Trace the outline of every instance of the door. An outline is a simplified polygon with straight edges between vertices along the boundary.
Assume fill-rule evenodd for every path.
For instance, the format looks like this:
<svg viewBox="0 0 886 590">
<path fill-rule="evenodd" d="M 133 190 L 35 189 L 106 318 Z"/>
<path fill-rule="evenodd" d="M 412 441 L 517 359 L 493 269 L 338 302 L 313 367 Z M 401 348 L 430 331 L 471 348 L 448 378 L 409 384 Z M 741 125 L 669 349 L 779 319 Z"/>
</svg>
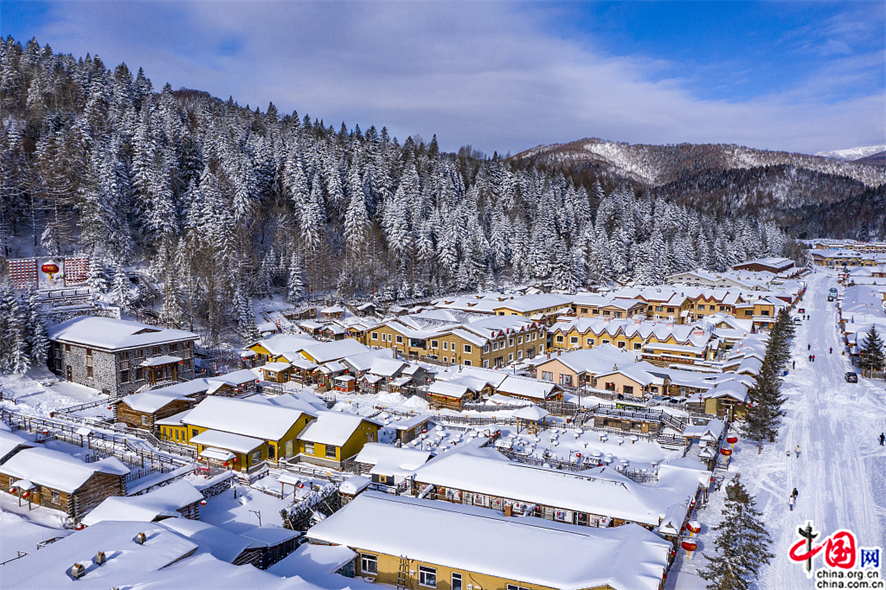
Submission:
<svg viewBox="0 0 886 590">
<path fill-rule="evenodd" d="M 66 365 L 66 378 L 68 381 L 72 381 L 72 369 L 70 365 Z"/>
</svg>

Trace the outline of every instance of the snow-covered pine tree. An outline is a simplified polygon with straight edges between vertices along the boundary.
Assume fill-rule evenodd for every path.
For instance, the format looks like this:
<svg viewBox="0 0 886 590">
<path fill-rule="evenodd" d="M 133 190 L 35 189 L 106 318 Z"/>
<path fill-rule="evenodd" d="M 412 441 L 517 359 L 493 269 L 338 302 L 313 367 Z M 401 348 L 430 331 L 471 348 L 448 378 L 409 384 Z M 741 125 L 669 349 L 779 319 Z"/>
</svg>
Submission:
<svg viewBox="0 0 886 590">
<path fill-rule="evenodd" d="M 772 542 L 761 520 L 762 514 L 756 510 L 754 497 L 749 494 L 740 480 L 740 476 L 736 475 L 726 487 L 726 501 L 722 514 L 724 518 L 713 530 L 718 533 L 714 543 L 717 552 L 712 556 L 705 554 L 708 564 L 699 574 L 707 582 L 707 590 L 747 590 L 752 582 L 756 579 L 760 567 L 768 563 L 775 556 L 767 551 Z"/>
<path fill-rule="evenodd" d="M 881 369 L 884 365 L 884 355 L 883 342 L 875 326 L 872 325 L 866 334 L 860 350 L 858 364 L 861 369 L 870 371 L 876 369 Z"/>
<path fill-rule="evenodd" d="M 30 288 L 27 295 L 28 318 L 27 319 L 27 334 L 28 355 L 32 366 L 40 366 L 45 365 L 48 355 L 49 341 L 47 335 L 43 311 L 35 290 Z"/>
</svg>

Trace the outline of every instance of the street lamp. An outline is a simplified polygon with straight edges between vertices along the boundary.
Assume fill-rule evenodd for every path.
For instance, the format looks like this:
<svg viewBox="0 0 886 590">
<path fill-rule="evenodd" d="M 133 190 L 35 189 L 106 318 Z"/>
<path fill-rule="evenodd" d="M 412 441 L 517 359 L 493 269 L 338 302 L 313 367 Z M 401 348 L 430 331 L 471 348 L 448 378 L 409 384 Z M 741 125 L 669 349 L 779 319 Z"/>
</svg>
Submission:
<svg viewBox="0 0 886 590">
<path fill-rule="evenodd" d="M 259 527 L 261 527 L 261 511 L 251 510 L 250 508 L 249 512 L 254 514 L 257 516 L 259 523 Z"/>
</svg>

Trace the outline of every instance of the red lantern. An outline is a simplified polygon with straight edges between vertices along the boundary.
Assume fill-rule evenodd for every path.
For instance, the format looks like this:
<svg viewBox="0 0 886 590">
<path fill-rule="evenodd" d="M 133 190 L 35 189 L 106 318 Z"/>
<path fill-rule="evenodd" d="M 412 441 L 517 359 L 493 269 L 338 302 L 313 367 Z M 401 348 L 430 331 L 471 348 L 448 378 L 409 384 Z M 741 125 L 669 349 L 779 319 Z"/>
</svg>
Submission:
<svg viewBox="0 0 886 590">
<path fill-rule="evenodd" d="M 205 499 L 203 500 L 201 500 L 200 503 L 201 506 L 206 506 L 207 503 Z"/>
<path fill-rule="evenodd" d="M 234 456 L 233 461 L 235 464 L 238 460 L 238 458 L 236 457 L 235 458 Z"/>
<path fill-rule="evenodd" d="M 109 410 L 112 410 L 112 406 L 107 406 L 108 411 Z"/>
<path fill-rule="evenodd" d="M 683 540 L 681 543 L 681 547 L 688 552 L 694 551 L 697 547 L 697 543 L 695 541 L 687 540 Z"/>
<path fill-rule="evenodd" d="M 30 491 L 27 491 L 22 494 L 23 499 L 24 498 L 27 499 L 30 495 Z"/>
<path fill-rule="evenodd" d="M 82 524 L 78 524 L 75 529 L 79 531 L 84 529 L 86 527 Z"/>
<path fill-rule="evenodd" d="M 50 412 L 49 415 L 50 418 L 53 418 L 54 416 L 54 412 Z"/>
<path fill-rule="evenodd" d="M 719 450 L 721 454 L 728 457 L 728 456 L 732 454 L 734 452 L 730 449 L 723 448 Z"/>
<path fill-rule="evenodd" d="M 582 453 L 576 453 L 576 457 L 580 459 L 582 455 L 580 454 Z"/>
<path fill-rule="evenodd" d="M 50 275 L 58 273 L 60 269 L 58 265 L 49 261 L 41 266 L 41 271 L 45 273 Z"/>
<path fill-rule="evenodd" d="M 223 464 L 224 467 L 228 467 L 229 465 L 228 461 L 225 461 Z"/>
<path fill-rule="evenodd" d="M 691 521 L 686 523 L 685 527 L 690 533 L 695 534 L 699 533 L 701 529 L 701 528 L 698 523 L 694 523 Z"/>
<path fill-rule="evenodd" d="M 298 488 L 300 489 L 304 488 L 304 484 L 300 482 L 297 485 Z"/>
<path fill-rule="evenodd" d="M 10 495 L 11 494 L 15 494 L 16 493 L 16 489 L 15 487 L 11 487 L 9 490 Z"/>
<path fill-rule="evenodd" d="M 737 443 L 738 441 L 738 437 L 736 436 L 730 436 L 725 440 L 729 443 L 733 445 Z"/>
</svg>

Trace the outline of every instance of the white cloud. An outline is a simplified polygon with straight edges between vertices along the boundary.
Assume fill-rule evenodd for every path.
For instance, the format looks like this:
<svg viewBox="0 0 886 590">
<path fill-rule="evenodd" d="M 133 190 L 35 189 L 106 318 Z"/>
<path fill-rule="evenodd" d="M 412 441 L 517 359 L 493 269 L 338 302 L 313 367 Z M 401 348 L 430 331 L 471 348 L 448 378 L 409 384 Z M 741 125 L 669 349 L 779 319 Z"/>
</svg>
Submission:
<svg viewBox="0 0 886 590">
<path fill-rule="evenodd" d="M 565 142 L 589 136 L 639 143 L 720 142 L 805 152 L 884 142 L 884 92 L 844 100 L 846 87 L 859 83 L 883 54 L 853 55 L 843 36 L 858 25 L 857 19 L 834 20 L 825 27 L 831 50 L 839 59 L 824 63 L 788 92 L 740 101 L 699 99 L 689 89 L 699 81 L 661 76 L 680 71 L 680 65 L 642 57 L 606 55 L 585 43 L 552 35 L 550 15 L 543 6 L 506 3 L 303 3 L 299 2 L 241 3 L 60 3 L 52 6 L 53 23 L 35 34 L 42 43 L 50 42 L 56 51 L 99 54 L 109 68 L 124 60 L 132 69 L 142 65 L 158 89 L 165 83 L 201 89 L 226 99 L 231 94 L 240 104 L 264 107 L 272 100 L 283 113 L 296 109 L 338 127 L 340 123 L 385 126 L 401 139 L 415 132 L 428 139 L 435 132 L 444 150 L 468 144 L 486 151 L 515 152 L 544 143 Z"/>
</svg>

